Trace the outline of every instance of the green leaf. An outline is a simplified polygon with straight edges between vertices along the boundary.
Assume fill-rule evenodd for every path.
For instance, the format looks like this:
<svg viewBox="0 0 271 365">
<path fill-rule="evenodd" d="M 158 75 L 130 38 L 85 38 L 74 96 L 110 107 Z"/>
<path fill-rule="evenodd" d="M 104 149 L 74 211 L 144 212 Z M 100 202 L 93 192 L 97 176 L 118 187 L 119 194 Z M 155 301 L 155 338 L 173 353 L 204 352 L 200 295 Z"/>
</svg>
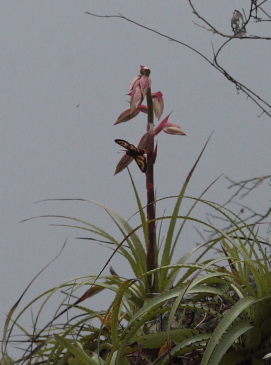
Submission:
<svg viewBox="0 0 271 365">
<path fill-rule="evenodd" d="M 249 355 L 242 354 L 241 352 L 238 352 L 234 350 L 226 354 L 219 363 L 218 365 L 237 365 L 248 358 Z"/>
<path fill-rule="evenodd" d="M 70 341 L 59 335 L 55 334 L 53 336 L 57 342 L 58 342 L 70 351 L 77 359 L 77 360 L 83 364 L 90 365 L 99 365 L 99 362 L 93 359 L 93 357 L 88 356 L 78 345 L 76 346 L 73 345 Z"/>
<path fill-rule="evenodd" d="M 148 334 L 131 338 L 130 341 L 132 343 L 138 343 L 142 344 L 143 348 L 152 349 L 157 349 L 161 347 L 168 339 L 168 334 L 167 330 L 162 332 Z M 191 337 L 195 335 L 199 334 L 199 330 L 194 329 L 182 328 L 183 329 L 178 329 L 170 330 L 169 335 L 169 339 L 175 342 L 179 342 L 183 340 Z"/>
<path fill-rule="evenodd" d="M 119 321 L 119 317 L 122 300 L 125 292 L 135 281 L 136 280 L 127 280 L 120 286 L 116 296 L 113 302 L 112 309 L 112 320 L 111 327 L 112 341 L 113 345 L 117 342 L 118 338 L 118 333 Z"/>
<path fill-rule="evenodd" d="M 247 350 L 250 352 L 255 352 L 258 348 L 260 345 L 262 341 L 262 336 L 260 328 L 256 327 L 253 327 L 248 331 L 244 337 L 244 340 L 245 342 L 243 346 L 245 350 Z"/>
<path fill-rule="evenodd" d="M 244 333 L 249 330 L 253 328 L 254 327 L 247 322 L 246 320 L 238 322 L 225 333 L 220 340 L 218 344 L 215 348 L 212 354 L 208 363 L 208 365 L 215 365 L 219 364 L 223 356 L 234 342 Z M 213 337 L 213 335 L 210 339 L 210 343 L 212 341 Z"/>
<path fill-rule="evenodd" d="M 179 212 L 184 195 L 187 187 L 193 174 L 196 167 L 206 147 L 212 135 L 210 135 L 201 152 L 195 163 L 187 176 L 178 197 L 172 214 L 166 238 L 163 252 L 161 262 L 161 266 L 165 266 L 171 263 L 175 247 L 176 247 L 177 241 L 181 231 L 180 229 L 175 240 L 175 245 L 173 242 L 173 238 L 176 224 L 178 217 Z M 163 283 L 167 275 L 166 271 L 162 273 L 161 282 Z"/>
<path fill-rule="evenodd" d="M 247 308 L 255 302 L 255 298 L 248 296 L 243 298 L 242 298 L 227 312 L 214 331 L 212 336 L 206 348 L 202 361 L 201 365 L 211 365 L 210 360 L 211 357 L 214 352 L 215 348 L 219 345 L 222 340 L 222 336 L 226 333 L 233 321 Z M 244 328 L 246 332 L 249 328 L 244 324 L 243 325 L 244 327 L 241 326 L 241 328 L 237 327 L 237 333 L 242 332 L 242 328 Z M 225 340 L 225 345 L 222 341 L 222 345 L 220 345 L 223 349 L 228 346 L 228 342 L 232 339 L 229 339 Z M 217 365 L 219 362 L 212 362 L 212 365 Z M 223 356 L 224 352 L 221 355 Z"/>
<path fill-rule="evenodd" d="M 200 333 L 198 334 L 185 339 L 177 344 L 170 352 L 171 356 L 173 356 L 180 353 L 184 354 L 191 351 L 192 350 L 190 349 L 206 347 L 205 346 L 211 335 L 210 333 Z M 168 357 L 164 359 L 162 363 L 163 365 L 167 365 L 168 363 Z"/>
</svg>

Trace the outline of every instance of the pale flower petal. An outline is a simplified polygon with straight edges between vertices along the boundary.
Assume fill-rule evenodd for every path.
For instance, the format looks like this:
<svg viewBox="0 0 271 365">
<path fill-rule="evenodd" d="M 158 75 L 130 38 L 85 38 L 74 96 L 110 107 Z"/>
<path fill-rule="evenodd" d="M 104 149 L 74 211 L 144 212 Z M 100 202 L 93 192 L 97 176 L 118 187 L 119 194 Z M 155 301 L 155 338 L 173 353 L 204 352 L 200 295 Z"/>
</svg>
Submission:
<svg viewBox="0 0 271 365">
<path fill-rule="evenodd" d="M 151 80 L 148 76 L 144 75 L 140 78 L 139 83 L 140 81 L 140 85 L 142 92 L 144 98 L 145 96 L 148 88 L 151 87 Z"/>
<path fill-rule="evenodd" d="M 139 75 L 135 77 L 134 78 L 130 84 L 129 86 L 129 90 L 133 90 L 133 89 L 136 85 L 137 81 L 138 83 L 141 76 Z"/>
<path fill-rule="evenodd" d="M 140 111 L 141 112 L 144 112 L 142 113 L 148 114 L 148 109 L 146 105 L 144 105 L 140 104 L 132 113 L 131 109 L 132 108 L 130 108 L 126 110 L 120 114 L 117 120 L 114 124 L 115 125 L 125 122 L 126 122 L 132 119 L 138 115 Z"/>
<path fill-rule="evenodd" d="M 132 119 L 138 115 L 141 109 L 137 108 L 132 113 L 130 108 L 121 113 L 117 120 L 114 124 L 115 125 L 128 121 Z"/>
<path fill-rule="evenodd" d="M 157 92 L 152 94 L 153 100 L 153 106 L 155 115 L 158 120 L 159 120 L 163 113 L 164 107 L 164 102 L 163 95 L 161 91 L 159 91 Z"/>
<path fill-rule="evenodd" d="M 135 88 L 132 93 L 130 103 L 131 112 L 132 112 L 142 103 L 143 99 L 142 91 L 141 90 L 139 86 Z"/>
<path fill-rule="evenodd" d="M 163 131 L 168 134 L 177 135 L 186 135 L 186 134 L 182 129 L 181 127 L 175 124 L 169 123 L 167 123 L 163 125 Z"/>
</svg>

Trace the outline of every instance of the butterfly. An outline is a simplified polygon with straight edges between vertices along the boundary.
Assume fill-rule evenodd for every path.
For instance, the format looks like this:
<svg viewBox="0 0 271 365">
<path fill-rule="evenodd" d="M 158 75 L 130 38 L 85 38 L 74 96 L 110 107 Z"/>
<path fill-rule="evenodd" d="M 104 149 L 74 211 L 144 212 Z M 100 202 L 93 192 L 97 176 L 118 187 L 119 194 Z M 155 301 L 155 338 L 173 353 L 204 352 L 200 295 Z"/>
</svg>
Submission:
<svg viewBox="0 0 271 365">
<path fill-rule="evenodd" d="M 139 149 L 132 144 L 131 144 L 124 140 L 120 139 L 116 139 L 115 142 L 126 149 L 126 154 L 132 157 L 133 157 L 141 171 L 144 173 L 146 172 L 147 168 L 147 163 L 146 158 L 144 155 L 145 151 L 141 149 Z"/>
</svg>

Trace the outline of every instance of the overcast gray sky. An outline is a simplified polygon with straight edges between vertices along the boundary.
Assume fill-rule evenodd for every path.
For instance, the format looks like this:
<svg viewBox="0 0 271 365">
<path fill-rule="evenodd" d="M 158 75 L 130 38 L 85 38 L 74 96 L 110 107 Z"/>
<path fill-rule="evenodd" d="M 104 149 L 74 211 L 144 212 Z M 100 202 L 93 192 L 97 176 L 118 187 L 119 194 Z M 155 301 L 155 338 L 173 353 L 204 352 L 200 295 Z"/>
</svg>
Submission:
<svg viewBox="0 0 271 365">
<path fill-rule="evenodd" d="M 85 234 L 66 228 L 48 226 L 61 221 L 52 219 L 39 219 L 21 223 L 22 219 L 45 214 L 62 214 L 84 219 L 118 235 L 116 228 L 102 209 L 87 202 L 54 202 L 34 203 L 43 199 L 58 198 L 80 198 L 94 200 L 109 206 L 127 219 L 137 210 L 127 170 L 113 177 L 116 165 L 121 157 L 120 148 L 114 142 L 115 138 L 125 139 L 136 145 L 145 131 L 146 119 L 144 115 L 124 124 L 113 126 L 119 114 L 127 108 L 128 85 L 143 64 L 151 68 L 152 92 L 162 90 L 165 100 L 165 116 L 174 109 L 169 121 L 181 126 L 187 133 L 186 137 L 172 136 L 161 133 L 158 137 L 158 156 L 155 168 L 155 178 L 158 198 L 179 193 L 184 180 L 210 134 L 214 133 L 189 186 L 187 194 L 196 197 L 221 173 L 237 180 L 270 174 L 271 119 L 264 115 L 258 119 L 261 110 L 241 93 L 237 95 L 234 85 L 191 50 L 119 19 L 101 19 L 85 15 L 87 11 L 103 15 L 119 13 L 190 45 L 208 57 L 212 58 L 212 43 L 216 50 L 225 40 L 196 26 L 192 21 L 200 22 L 192 13 L 187 1 L 95 1 L 77 0 L 17 1 L 9 0 L 1 3 L 1 161 L 1 300 L 0 330 L 3 326 L 5 315 L 37 272 L 57 254 L 67 237 L 67 247 L 60 257 L 35 283 L 24 300 L 24 304 L 43 291 L 73 277 L 98 273 L 111 252 L 90 242 L 74 240 L 76 236 Z M 231 42 L 220 54 L 220 62 L 235 77 L 270 103 L 270 68 L 271 50 L 268 41 L 236 40 Z M 234 9 L 248 9 L 249 1 L 230 0 L 224 2 L 196 0 L 195 5 L 210 22 L 227 34 L 231 34 L 230 21 Z M 266 211 L 269 206 L 271 188 L 266 182 L 249 198 L 255 209 Z M 224 203 L 229 195 L 226 182 L 222 177 L 206 195 L 207 199 Z M 145 178 L 133 162 L 131 169 L 143 202 L 145 201 Z M 193 246 L 199 238 L 192 227 L 178 249 L 180 255 Z M 269 23 L 257 24 L 252 23 L 247 33 L 271 35 Z M 125 274 L 129 269 L 124 265 L 119 268 L 120 257 L 116 255 L 112 264 Z M 168 202 L 165 206 L 169 214 L 172 204 Z M 161 213 L 164 206 L 158 205 Z"/>
</svg>

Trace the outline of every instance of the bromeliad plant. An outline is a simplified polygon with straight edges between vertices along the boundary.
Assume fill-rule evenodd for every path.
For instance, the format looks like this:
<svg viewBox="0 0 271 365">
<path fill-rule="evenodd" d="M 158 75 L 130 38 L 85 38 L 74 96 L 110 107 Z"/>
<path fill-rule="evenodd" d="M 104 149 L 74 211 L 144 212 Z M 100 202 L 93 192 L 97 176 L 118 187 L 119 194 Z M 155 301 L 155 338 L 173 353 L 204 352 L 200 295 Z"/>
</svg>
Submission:
<svg viewBox="0 0 271 365">
<path fill-rule="evenodd" d="M 202 196 L 195 198 L 185 196 L 185 192 L 206 145 L 188 175 L 178 196 L 166 198 L 176 200 L 172 215 L 156 217 L 156 205 L 162 203 L 163 199 L 156 199 L 154 191 L 154 166 L 158 151 L 155 138 L 161 131 L 177 135 L 186 135 L 179 125 L 168 123 L 169 115 L 155 128 L 154 115 L 160 120 L 164 107 L 162 92 L 151 93 L 150 69 L 141 65 L 140 75 L 133 80 L 130 87 L 130 108 L 122 113 L 115 124 L 119 124 L 135 118 L 140 112 L 147 113 L 147 130 L 137 146 L 118 138 L 115 143 L 125 148 L 125 153 L 116 167 L 115 174 L 119 173 L 135 160 L 140 170 L 146 177 L 147 198 L 146 213 L 131 175 L 128 169 L 136 199 L 141 224 L 134 228 L 128 222 L 107 206 L 92 202 L 103 208 L 119 229 L 122 237 L 118 239 L 103 229 L 80 219 L 66 216 L 44 216 L 64 219 L 73 222 L 64 226 L 86 231 L 103 239 L 89 238 L 100 243 L 115 245 L 115 249 L 104 267 L 98 275 L 73 279 L 40 295 L 15 316 L 21 297 L 7 316 L 5 327 L 2 352 L 6 363 L 14 364 L 7 351 L 15 327 L 21 328 L 29 345 L 19 362 L 56 364 L 125 365 L 167 364 L 196 365 L 230 365 L 268 364 L 271 347 L 271 277 L 268 260 L 261 244 L 268 244 L 259 240 L 252 225 L 248 225 L 231 211 L 217 204 L 203 200 Z M 212 238 L 192 249 L 178 260 L 174 261 L 176 245 L 181 243 L 181 232 L 188 221 L 217 233 Z M 57 291 L 70 289 L 62 303 L 66 309 L 57 312 L 47 325 L 38 330 L 39 314 L 47 302 Z M 229 223 L 230 230 L 224 231 L 191 215 L 197 204 L 203 204 L 206 208 L 211 209 Z M 129 263 L 134 274 L 133 280 L 122 277 L 110 266 L 110 275 L 101 275 L 115 253 L 121 254 Z M 113 302 L 98 310 L 92 310 L 83 305 L 84 301 L 105 289 L 114 293 Z M 24 312 L 43 298 L 40 311 L 33 323 L 32 334 L 21 327 L 19 320 Z M 163 246 L 157 231 L 158 224 L 169 222 Z M 217 258 L 205 258 L 211 249 L 218 246 L 223 254 Z M 75 303 L 71 304 L 71 294 L 84 287 L 88 287 Z M 183 200 L 189 201 L 191 206 L 186 214 L 180 214 Z M 68 322 L 56 325 L 56 320 L 65 313 L 70 316 Z M 81 310 L 80 316 L 71 314 L 75 308 Z M 142 104 L 145 97 L 148 105 Z M 142 238 L 138 235 L 142 229 Z"/>
</svg>

